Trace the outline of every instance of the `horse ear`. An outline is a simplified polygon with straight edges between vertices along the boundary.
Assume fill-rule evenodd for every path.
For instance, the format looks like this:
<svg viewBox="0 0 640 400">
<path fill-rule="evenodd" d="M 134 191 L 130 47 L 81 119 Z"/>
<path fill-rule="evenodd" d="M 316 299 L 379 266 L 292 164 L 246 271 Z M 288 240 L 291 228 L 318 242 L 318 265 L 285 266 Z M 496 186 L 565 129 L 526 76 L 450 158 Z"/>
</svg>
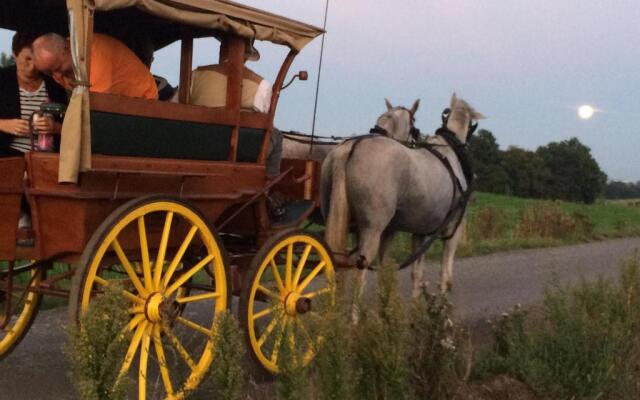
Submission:
<svg viewBox="0 0 640 400">
<path fill-rule="evenodd" d="M 420 103 L 420 99 L 417 99 L 414 103 L 410 110 L 412 115 L 416 115 L 415 114 L 418 108 Z"/>
<path fill-rule="evenodd" d="M 486 119 L 486 117 L 481 113 L 474 110 L 472 114 L 472 119 L 475 120 Z"/>
<path fill-rule="evenodd" d="M 458 101 L 458 99 L 455 92 L 452 95 L 451 100 L 451 104 L 450 104 L 452 109 L 455 107 L 453 107 Z"/>
<path fill-rule="evenodd" d="M 388 110 L 390 110 L 394 107 L 392 105 L 386 97 L 385 99 L 385 103 Z"/>
</svg>

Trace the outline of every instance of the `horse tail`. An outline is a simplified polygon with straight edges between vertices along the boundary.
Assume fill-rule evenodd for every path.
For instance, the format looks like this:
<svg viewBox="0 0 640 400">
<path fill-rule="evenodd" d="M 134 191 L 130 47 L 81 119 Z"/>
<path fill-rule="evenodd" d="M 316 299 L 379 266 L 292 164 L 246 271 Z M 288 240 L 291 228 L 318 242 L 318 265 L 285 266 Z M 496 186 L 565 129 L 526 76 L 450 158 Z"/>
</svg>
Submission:
<svg viewBox="0 0 640 400">
<path fill-rule="evenodd" d="M 321 193 L 322 211 L 325 218 L 325 240 L 334 253 L 340 255 L 345 253 L 346 249 L 350 215 L 347 193 L 346 172 L 347 163 L 352 144 L 348 142 L 334 149 L 325 160 L 322 167 L 321 178 Z"/>
</svg>

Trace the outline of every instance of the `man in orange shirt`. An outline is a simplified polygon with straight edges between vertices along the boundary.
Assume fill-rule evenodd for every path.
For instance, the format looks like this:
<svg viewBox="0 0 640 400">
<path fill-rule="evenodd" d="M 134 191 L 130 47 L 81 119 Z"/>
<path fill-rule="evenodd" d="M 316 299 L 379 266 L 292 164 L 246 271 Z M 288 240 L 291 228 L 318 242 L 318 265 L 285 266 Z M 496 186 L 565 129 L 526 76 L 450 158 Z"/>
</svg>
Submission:
<svg viewBox="0 0 640 400">
<path fill-rule="evenodd" d="M 92 39 L 90 61 L 90 91 L 156 100 L 159 98 L 154 78 L 146 67 L 134 53 L 121 42 L 114 38 L 103 34 L 94 34 Z M 55 33 L 48 33 L 36 39 L 32 45 L 35 65 L 38 70 L 52 77 L 66 88 L 71 89 L 74 85 L 75 79 L 69 40 Z"/>
</svg>

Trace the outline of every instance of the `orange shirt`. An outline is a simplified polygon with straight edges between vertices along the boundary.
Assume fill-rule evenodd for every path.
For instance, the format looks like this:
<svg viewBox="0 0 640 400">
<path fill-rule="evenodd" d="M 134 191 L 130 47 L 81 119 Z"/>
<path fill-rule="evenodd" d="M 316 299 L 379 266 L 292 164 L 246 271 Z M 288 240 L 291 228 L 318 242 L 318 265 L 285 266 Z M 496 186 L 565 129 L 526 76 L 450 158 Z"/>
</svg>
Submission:
<svg viewBox="0 0 640 400">
<path fill-rule="evenodd" d="M 94 34 L 92 41 L 90 75 L 90 91 L 156 100 L 158 99 L 157 87 L 154 79 L 149 70 L 131 50 L 118 40 L 103 34 Z"/>
</svg>

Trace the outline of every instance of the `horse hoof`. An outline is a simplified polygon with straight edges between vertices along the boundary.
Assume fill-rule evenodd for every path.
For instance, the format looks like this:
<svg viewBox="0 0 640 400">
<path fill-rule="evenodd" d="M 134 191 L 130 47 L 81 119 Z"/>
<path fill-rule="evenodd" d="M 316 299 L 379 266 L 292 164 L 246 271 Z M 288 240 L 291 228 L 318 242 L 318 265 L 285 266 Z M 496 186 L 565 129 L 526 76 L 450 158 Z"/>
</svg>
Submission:
<svg viewBox="0 0 640 400">
<path fill-rule="evenodd" d="M 444 294 L 450 293 L 452 290 L 452 283 L 450 282 L 445 283 L 447 284 L 442 284 L 440 285 L 441 293 Z"/>
</svg>

